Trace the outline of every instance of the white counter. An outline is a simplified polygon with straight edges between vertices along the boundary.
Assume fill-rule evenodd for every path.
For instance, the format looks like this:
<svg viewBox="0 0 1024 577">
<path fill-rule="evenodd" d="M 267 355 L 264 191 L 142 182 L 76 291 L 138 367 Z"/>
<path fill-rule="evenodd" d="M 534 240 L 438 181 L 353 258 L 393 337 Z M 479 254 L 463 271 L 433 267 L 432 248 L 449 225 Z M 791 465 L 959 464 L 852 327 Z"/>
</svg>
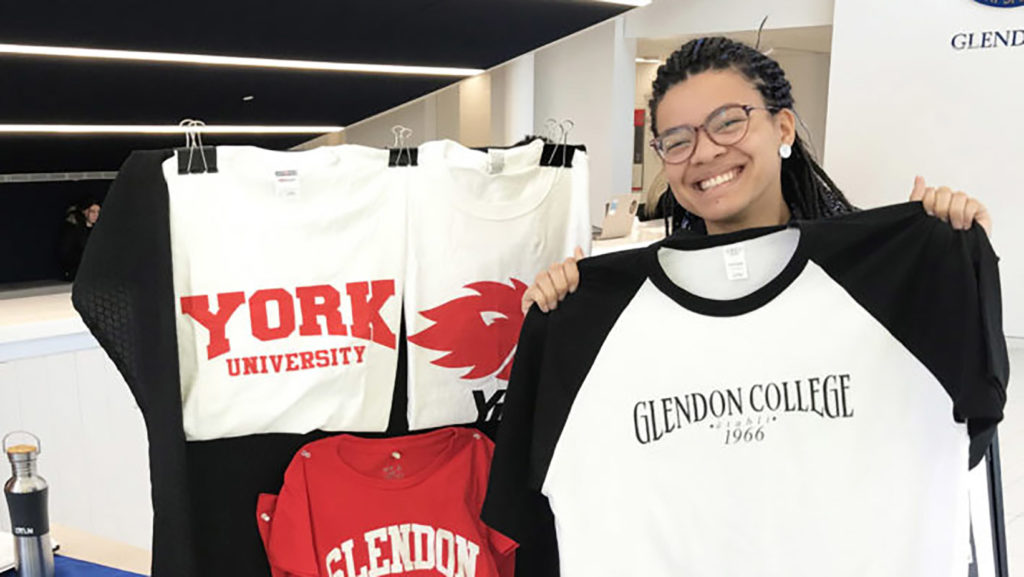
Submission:
<svg viewBox="0 0 1024 577">
<path fill-rule="evenodd" d="M 23 358 L 38 357 L 61 353 L 94 348 L 98 345 L 71 304 L 71 284 L 61 284 L 0 292 L 0 363 Z"/>
<path fill-rule="evenodd" d="M 664 223 L 659 219 L 642 223 L 635 224 L 630 235 L 620 238 L 593 241 L 591 256 L 596 256 L 613 252 L 643 247 L 665 238 L 665 230 Z"/>
</svg>

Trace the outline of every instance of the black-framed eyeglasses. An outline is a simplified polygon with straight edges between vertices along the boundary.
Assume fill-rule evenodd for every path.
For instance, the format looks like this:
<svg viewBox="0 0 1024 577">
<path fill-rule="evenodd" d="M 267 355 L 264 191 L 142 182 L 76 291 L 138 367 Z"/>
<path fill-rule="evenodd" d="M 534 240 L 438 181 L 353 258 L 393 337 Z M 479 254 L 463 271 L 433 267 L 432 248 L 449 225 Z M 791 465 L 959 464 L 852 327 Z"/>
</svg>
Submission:
<svg viewBox="0 0 1024 577">
<path fill-rule="evenodd" d="M 690 160 L 696 147 L 698 131 L 703 130 L 709 139 L 720 146 L 734 145 L 743 140 L 749 129 L 751 111 L 764 110 L 774 114 L 778 109 L 736 104 L 729 104 L 714 110 L 700 126 L 684 125 L 670 128 L 649 143 L 667 164 L 680 164 Z"/>
</svg>

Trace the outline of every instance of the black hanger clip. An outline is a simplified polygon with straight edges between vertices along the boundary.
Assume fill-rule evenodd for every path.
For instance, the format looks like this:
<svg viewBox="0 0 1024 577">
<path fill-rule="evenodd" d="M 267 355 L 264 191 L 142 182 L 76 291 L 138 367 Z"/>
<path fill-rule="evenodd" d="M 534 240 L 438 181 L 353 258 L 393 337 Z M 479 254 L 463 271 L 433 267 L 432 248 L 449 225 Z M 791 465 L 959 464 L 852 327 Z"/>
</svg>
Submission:
<svg viewBox="0 0 1024 577">
<path fill-rule="evenodd" d="M 389 167 L 418 166 L 418 147 L 407 146 L 407 141 L 414 132 L 410 129 L 401 125 L 397 125 L 392 128 L 394 139 L 393 145 L 389 150 Z"/>
<path fill-rule="evenodd" d="M 575 123 L 568 119 L 560 122 L 550 117 L 546 122 L 546 126 L 549 133 L 549 139 L 555 143 L 546 143 L 542 152 L 540 166 L 563 168 L 571 168 L 574 155 L 577 149 L 585 152 L 585 148 L 580 145 L 568 145 L 569 134 L 574 127 Z"/>
<path fill-rule="evenodd" d="M 541 158 L 540 165 L 545 167 L 570 168 L 573 166 L 573 158 L 576 151 L 585 152 L 585 147 L 581 145 L 553 144 L 545 144 L 543 150 Z"/>
<path fill-rule="evenodd" d="M 175 149 L 178 161 L 178 174 L 182 175 L 191 174 L 218 173 L 216 146 L 204 146 L 199 148 L 179 148 Z"/>
<path fill-rule="evenodd" d="M 404 147 L 402 148 L 393 148 L 389 149 L 389 161 L 388 166 L 391 167 L 418 166 L 418 148 L 410 147 Z"/>
</svg>

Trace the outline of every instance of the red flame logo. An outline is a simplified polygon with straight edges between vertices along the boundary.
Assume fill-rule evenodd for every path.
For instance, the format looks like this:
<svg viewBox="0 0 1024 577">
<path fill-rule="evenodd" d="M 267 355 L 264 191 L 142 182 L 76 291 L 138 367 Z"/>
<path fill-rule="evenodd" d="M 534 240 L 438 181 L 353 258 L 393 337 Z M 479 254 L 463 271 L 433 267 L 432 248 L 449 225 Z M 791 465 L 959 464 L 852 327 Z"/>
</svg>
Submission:
<svg viewBox="0 0 1024 577">
<path fill-rule="evenodd" d="M 477 294 L 455 299 L 420 314 L 435 324 L 407 339 L 422 348 L 448 353 L 432 362 L 436 366 L 456 369 L 471 368 L 461 379 L 476 379 L 496 375 L 498 379 L 507 381 L 510 375 L 512 359 L 524 318 L 521 308 L 521 301 L 528 285 L 512 277 L 510 285 L 487 281 L 470 284 L 465 286 Z"/>
</svg>

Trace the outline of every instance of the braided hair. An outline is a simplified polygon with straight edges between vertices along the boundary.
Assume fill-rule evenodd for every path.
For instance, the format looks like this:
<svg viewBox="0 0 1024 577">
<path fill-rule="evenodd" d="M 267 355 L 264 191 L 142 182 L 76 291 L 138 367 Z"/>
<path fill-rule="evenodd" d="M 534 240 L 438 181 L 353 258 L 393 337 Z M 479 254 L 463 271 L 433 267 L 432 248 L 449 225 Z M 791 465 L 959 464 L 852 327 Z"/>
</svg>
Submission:
<svg viewBox="0 0 1024 577">
<path fill-rule="evenodd" d="M 794 102 L 790 83 L 778 62 L 746 44 L 721 37 L 706 37 L 690 41 L 674 52 L 658 70 L 652 88 L 652 97 L 649 102 L 653 134 L 658 135 L 655 119 L 656 108 L 670 88 L 692 76 L 710 70 L 732 69 L 740 73 L 756 87 L 764 99 L 767 108 L 775 113 L 782 109 L 793 109 Z M 800 137 L 797 135 L 792 147 L 792 156 L 782 162 L 781 175 L 783 197 L 794 219 L 817 219 L 850 212 L 856 210 L 813 157 Z M 703 220 L 687 211 L 682 218 L 682 228 L 706 232 Z"/>
</svg>

